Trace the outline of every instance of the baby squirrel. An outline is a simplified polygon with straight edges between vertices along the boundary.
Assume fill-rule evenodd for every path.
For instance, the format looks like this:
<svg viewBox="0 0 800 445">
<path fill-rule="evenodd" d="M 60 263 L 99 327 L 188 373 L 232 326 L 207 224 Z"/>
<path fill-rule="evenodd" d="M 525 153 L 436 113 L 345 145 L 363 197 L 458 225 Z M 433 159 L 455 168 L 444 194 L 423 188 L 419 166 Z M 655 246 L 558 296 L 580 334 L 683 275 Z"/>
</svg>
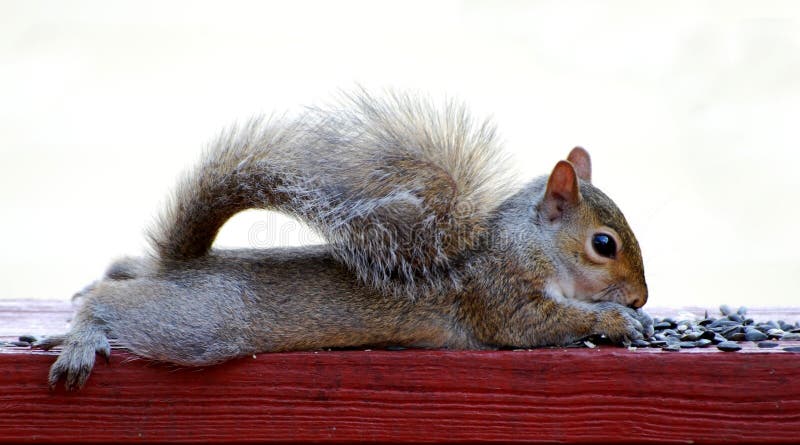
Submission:
<svg viewBox="0 0 800 445">
<path fill-rule="evenodd" d="M 193 171 L 185 176 L 149 235 L 153 252 L 144 258 L 124 258 L 112 264 L 101 279 L 77 294 L 84 299 L 67 334 L 45 338 L 34 345 L 40 349 L 63 348 L 48 374 L 51 389 L 63 378 L 69 390 L 84 386 L 98 354 L 109 359 L 109 337 L 142 357 L 187 366 L 204 366 L 255 353 L 341 347 L 398 346 L 420 348 L 476 349 L 564 345 L 591 334 L 602 334 L 620 344 L 652 334 L 652 319 L 641 310 L 648 296 L 640 250 L 636 239 L 616 204 L 591 183 L 590 155 L 578 146 L 546 176 L 540 177 L 515 191 L 503 179 L 503 161 L 492 124 L 473 120 L 462 105 L 449 102 L 439 109 L 429 100 L 395 91 L 379 97 L 362 90 L 344 94 L 336 105 L 308 109 L 295 118 L 255 119 L 218 137 Z M 210 248 L 220 228 L 234 213 L 254 208 L 275 210 L 302 219 L 326 239 L 327 244 L 307 247 L 223 250 Z"/>
</svg>

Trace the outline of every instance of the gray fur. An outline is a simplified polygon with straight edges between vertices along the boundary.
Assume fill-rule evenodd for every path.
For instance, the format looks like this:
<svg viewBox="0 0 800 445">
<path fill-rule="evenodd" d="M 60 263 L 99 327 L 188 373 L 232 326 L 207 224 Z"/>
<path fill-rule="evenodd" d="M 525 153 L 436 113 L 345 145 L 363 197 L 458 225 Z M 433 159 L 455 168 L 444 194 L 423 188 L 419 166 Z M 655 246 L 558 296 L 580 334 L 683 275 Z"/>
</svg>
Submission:
<svg viewBox="0 0 800 445">
<path fill-rule="evenodd" d="M 589 157 L 583 148 L 570 153 L 586 181 L 579 181 L 572 163 L 557 163 L 563 174 L 540 177 L 511 195 L 492 125 L 471 120 L 462 106 L 449 103 L 439 111 L 429 102 L 397 93 L 378 99 L 361 90 L 331 107 L 309 109 L 295 119 L 256 120 L 222 134 L 206 153 L 197 167 L 182 179 L 163 214 L 150 231 L 153 253 L 143 258 L 124 258 L 110 265 L 104 277 L 75 295 L 84 301 L 68 334 L 38 341 L 37 348 L 63 347 L 49 374 L 51 387 L 64 377 L 67 388 L 79 388 L 87 381 L 97 353 L 108 357 L 110 337 L 140 356 L 185 366 L 204 366 L 255 353 L 323 348 L 391 345 L 451 349 L 563 345 L 591 334 L 604 334 L 617 343 L 651 334 L 653 321 L 639 308 L 646 301 L 647 291 L 638 243 L 616 205 L 592 185 Z M 302 218 L 326 238 L 328 244 L 296 248 L 224 250 L 210 249 L 218 230 L 233 214 L 249 208 L 267 208 Z M 614 260 L 593 260 L 586 241 L 595 230 L 615 231 L 626 249 Z"/>
<path fill-rule="evenodd" d="M 339 103 L 323 108 L 310 108 L 295 119 L 255 119 L 222 135 L 209 149 L 199 166 L 188 174 L 179 185 L 168 208 L 150 232 L 150 238 L 159 259 L 180 260 L 199 257 L 207 253 L 218 230 L 231 215 L 248 208 L 265 208 L 283 212 L 304 220 L 327 240 L 332 253 L 365 283 L 387 292 L 402 290 L 409 296 L 422 287 L 459 282 L 451 262 L 470 247 L 482 221 L 510 192 L 493 126 L 488 122 L 475 122 L 461 105 L 451 102 L 438 109 L 431 102 L 395 92 L 379 99 L 364 91 L 344 95 Z"/>
</svg>

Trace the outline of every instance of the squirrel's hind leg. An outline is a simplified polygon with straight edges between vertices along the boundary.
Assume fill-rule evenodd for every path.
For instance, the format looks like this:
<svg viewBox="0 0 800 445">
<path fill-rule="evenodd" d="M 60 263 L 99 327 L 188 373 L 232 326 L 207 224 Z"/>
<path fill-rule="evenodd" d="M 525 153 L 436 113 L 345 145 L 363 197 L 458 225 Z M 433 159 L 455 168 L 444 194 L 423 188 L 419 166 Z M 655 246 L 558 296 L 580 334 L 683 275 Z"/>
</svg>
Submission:
<svg viewBox="0 0 800 445">
<path fill-rule="evenodd" d="M 79 389 L 84 386 L 94 365 L 96 353 L 100 355 L 108 362 L 111 351 L 107 336 L 108 331 L 103 322 L 94 315 L 90 300 L 104 281 L 115 281 L 132 279 L 143 273 L 146 266 L 143 260 L 135 258 L 123 258 L 114 262 L 108 269 L 103 280 L 93 282 L 77 293 L 72 297 L 74 301 L 81 302 L 82 307 L 76 315 L 73 326 L 67 334 L 50 336 L 35 342 L 32 346 L 37 349 L 48 350 L 60 346 L 62 350 L 56 362 L 51 366 L 48 380 L 50 388 L 54 389 L 60 380 L 64 379 L 66 389 L 70 390 Z"/>
<path fill-rule="evenodd" d="M 59 381 L 64 379 L 66 390 L 80 389 L 88 379 L 95 362 L 95 355 L 99 354 L 108 361 L 111 353 L 111 349 L 104 330 L 100 324 L 93 320 L 80 319 L 76 321 L 74 326 L 68 334 L 47 337 L 34 343 L 32 347 L 47 350 L 60 345 L 62 350 L 57 360 L 50 368 L 48 381 L 51 389 L 55 389 Z"/>
</svg>

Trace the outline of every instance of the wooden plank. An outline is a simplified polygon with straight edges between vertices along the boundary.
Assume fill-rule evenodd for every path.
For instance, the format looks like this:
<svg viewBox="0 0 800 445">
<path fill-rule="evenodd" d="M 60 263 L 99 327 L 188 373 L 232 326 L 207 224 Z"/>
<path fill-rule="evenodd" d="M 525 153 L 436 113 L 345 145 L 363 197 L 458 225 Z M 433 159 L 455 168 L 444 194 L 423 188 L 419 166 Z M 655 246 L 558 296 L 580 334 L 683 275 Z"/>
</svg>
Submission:
<svg viewBox="0 0 800 445">
<path fill-rule="evenodd" d="M 0 340 L 7 341 L 14 339 L 20 335 L 27 334 L 46 335 L 65 333 L 69 326 L 68 322 L 71 318 L 73 311 L 72 305 L 68 301 L 58 300 L 0 300 Z"/>
<path fill-rule="evenodd" d="M 0 347 L 0 442 L 162 442 L 166 441 L 257 442 L 528 442 L 795 443 L 800 436 L 800 354 L 774 349 L 761 349 L 746 341 L 742 352 L 725 353 L 712 348 L 673 352 L 650 349 L 629 350 L 607 346 L 591 349 L 546 348 L 529 351 L 330 351 L 260 354 L 200 370 L 153 363 L 116 349 L 109 364 L 100 361 L 86 387 L 80 392 L 48 391 L 45 375 L 56 354 L 17 347 Z M 54 325 L 41 324 L 60 333 L 68 311 L 52 305 L 49 313 Z M 771 311 L 792 321 L 794 311 Z M 33 304 L 25 304 L 30 317 L 37 317 Z M 8 336 L 8 327 L 1 326 L 0 334 Z M 15 322 L 27 326 L 22 315 Z"/>
<path fill-rule="evenodd" d="M 54 354 L 19 350 L 0 354 L 0 438 L 7 442 L 225 441 L 418 442 L 500 441 L 733 443 L 752 442 L 795 442 L 800 435 L 800 389 L 797 354 L 782 352 L 725 353 L 712 350 L 702 353 L 679 353 L 630 351 L 612 346 L 595 349 L 543 349 L 531 351 L 351 351 L 262 354 L 199 370 L 149 363 L 117 350 L 109 364 L 99 364 L 86 387 L 81 392 L 47 391 L 45 376 Z"/>
</svg>

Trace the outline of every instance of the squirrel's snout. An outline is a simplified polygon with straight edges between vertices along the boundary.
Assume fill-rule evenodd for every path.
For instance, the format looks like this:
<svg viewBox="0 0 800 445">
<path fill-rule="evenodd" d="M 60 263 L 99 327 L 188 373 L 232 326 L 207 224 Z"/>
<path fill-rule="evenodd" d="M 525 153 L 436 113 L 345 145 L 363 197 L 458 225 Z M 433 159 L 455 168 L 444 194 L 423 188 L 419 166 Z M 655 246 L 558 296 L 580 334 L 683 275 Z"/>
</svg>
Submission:
<svg viewBox="0 0 800 445">
<path fill-rule="evenodd" d="M 648 300 L 648 287 L 643 277 L 640 279 L 632 280 L 630 279 L 626 280 L 625 291 L 625 302 L 627 306 L 636 309 L 643 307 Z"/>
<path fill-rule="evenodd" d="M 632 302 L 630 302 L 629 306 L 635 309 L 641 308 L 645 304 L 647 300 L 647 296 L 640 296 L 635 298 Z"/>
<path fill-rule="evenodd" d="M 635 292 L 629 295 L 628 302 L 628 306 L 635 309 L 641 308 L 647 301 L 648 297 L 648 293 L 646 288 L 639 292 Z"/>
</svg>

